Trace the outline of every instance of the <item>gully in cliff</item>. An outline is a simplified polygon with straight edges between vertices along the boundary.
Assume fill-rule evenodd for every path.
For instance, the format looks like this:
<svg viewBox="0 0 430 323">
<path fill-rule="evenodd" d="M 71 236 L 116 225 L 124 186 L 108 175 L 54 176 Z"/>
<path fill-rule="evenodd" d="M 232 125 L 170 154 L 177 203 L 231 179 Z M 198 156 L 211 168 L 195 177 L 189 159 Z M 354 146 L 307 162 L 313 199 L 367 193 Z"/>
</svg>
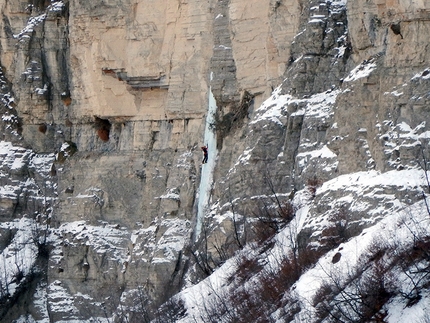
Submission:
<svg viewBox="0 0 430 323">
<path fill-rule="evenodd" d="M 204 156 L 202 161 L 202 165 L 203 164 L 207 163 L 208 157 L 208 149 L 207 144 L 206 146 L 202 146 L 201 148 L 203 152 Z"/>
</svg>

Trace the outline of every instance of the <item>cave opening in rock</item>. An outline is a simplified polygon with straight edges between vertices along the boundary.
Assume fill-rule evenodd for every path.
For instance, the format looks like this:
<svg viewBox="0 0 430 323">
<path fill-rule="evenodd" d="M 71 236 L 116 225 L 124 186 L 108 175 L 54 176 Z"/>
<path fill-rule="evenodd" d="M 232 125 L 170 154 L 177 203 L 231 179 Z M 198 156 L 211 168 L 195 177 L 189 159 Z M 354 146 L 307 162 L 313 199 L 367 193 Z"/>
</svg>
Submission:
<svg viewBox="0 0 430 323">
<path fill-rule="evenodd" d="M 95 120 L 94 124 L 97 132 L 97 134 L 101 140 L 105 142 L 109 141 L 109 137 L 111 126 L 111 122 L 110 124 L 109 120 L 100 118 L 96 116 L 94 116 Z"/>
<path fill-rule="evenodd" d="M 403 37 L 401 33 L 401 27 L 400 23 L 396 23 L 398 24 L 392 24 L 390 27 L 391 31 L 392 30 L 395 35 L 400 35 L 403 40 Z"/>
</svg>

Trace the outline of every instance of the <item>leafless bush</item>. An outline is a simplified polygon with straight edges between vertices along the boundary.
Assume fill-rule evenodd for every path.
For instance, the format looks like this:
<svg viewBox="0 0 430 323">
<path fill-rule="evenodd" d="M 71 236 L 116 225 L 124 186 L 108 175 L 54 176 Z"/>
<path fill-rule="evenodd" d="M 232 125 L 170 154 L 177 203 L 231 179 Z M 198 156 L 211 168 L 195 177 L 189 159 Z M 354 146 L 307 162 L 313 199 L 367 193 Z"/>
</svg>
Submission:
<svg viewBox="0 0 430 323">
<path fill-rule="evenodd" d="M 308 269 L 315 265 L 320 257 L 325 253 L 323 250 L 319 249 L 312 248 L 309 246 L 305 247 L 307 248 L 300 248 L 299 250 L 297 262 L 298 262 L 298 266 L 300 275 Z"/>
<path fill-rule="evenodd" d="M 330 225 L 326 226 L 321 233 L 320 242 L 323 247 L 328 250 L 334 249 L 342 243 L 347 241 L 352 236 L 349 229 L 349 225 L 348 214 L 346 209 L 342 208 L 329 217 Z"/>
<path fill-rule="evenodd" d="M 312 197 L 315 197 L 317 188 L 322 185 L 322 181 L 315 176 L 314 177 L 307 179 L 306 183 L 307 187 L 308 190 Z"/>
<path fill-rule="evenodd" d="M 290 223 L 295 216 L 295 210 L 293 206 L 290 201 L 287 201 L 282 203 L 280 202 L 275 205 L 277 206 L 269 206 L 265 204 L 261 207 L 257 208 L 254 212 L 254 216 L 258 219 L 254 229 L 255 240 L 262 244 L 268 241 L 272 238 L 278 233 L 289 223 Z"/>
<path fill-rule="evenodd" d="M 385 256 L 387 246 L 374 242 L 368 250 L 369 257 L 357 264 L 357 267 L 348 273 L 327 273 L 329 280 L 324 283 L 314 297 L 313 302 L 319 320 L 325 320 L 329 322 L 385 322 L 386 313 L 384 306 L 397 292 L 396 280 L 391 271 L 393 265 L 389 257 Z"/>
<path fill-rule="evenodd" d="M 223 322 L 237 322 L 237 315 L 236 317 L 237 310 L 233 306 L 232 302 L 230 301 L 232 296 L 235 292 L 224 289 L 218 290 L 213 287 L 209 279 L 206 283 L 206 290 L 202 291 L 200 297 L 203 300 L 201 305 L 203 308 L 199 313 L 200 319 L 204 322 L 216 323 Z"/>
<path fill-rule="evenodd" d="M 171 298 L 158 309 L 157 312 L 155 322 L 158 323 L 172 323 L 176 322 L 185 316 L 187 311 L 186 310 L 185 305 L 182 299 L 178 298 Z"/>
<path fill-rule="evenodd" d="M 189 248 L 191 249 L 189 251 L 195 263 L 198 270 L 203 277 L 209 276 L 213 271 L 227 260 L 233 256 L 236 251 L 243 248 L 246 241 L 246 230 L 245 226 L 246 222 L 246 217 L 239 217 L 235 212 L 233 204 L 232 202 L 231 204 L 232 217 L 231 217 L 233 228 L 232 232 L 227 232 L 220 230 L 213 229 L 208 222 L 204 222 L 202 226 L 202 233 L 198 249 Z"/>
<path fill-rule="evenodd" d="M 202 232 L 203 234 L 200 249 L 196 250 L 192 248 L 188 249 L 193 258 L 195 264 L 203 277 L 209 276 L 214 270 L 214 264 L 211 256 L 208 249 L 208 231 L 206 223 L 203 223 Z"/>
<path fill-rule="evenodd" d="M 243 217 L 243 221 L 238 220 L 238 217 L 236 213 L 234 201 L 230 201 L 231 210 L 232 214 L 233 230 L 233 234 L 234 240 L 237 245 L 238 249 L 243 249 L 243 248 L 246 243 L 247 238 L 246 233 L 246 217 Z M 241 225 L 241 222 L 243 226 L 243 230 L 240 229 Z"/>
<path fill-rule="evenodd" d="M 231 203 L 231 217 L 233 228 L 232 232 L 226 232 L 222 230 L 214 230 L 211 234 L 211 245 L 216 251 L 213 256 L 212 259 L 214 266 L 217 267 L 223 264 L 227 260 L 233 256 L 236 251 L 242 249 L 246 243 L 247 239 L 247 228 L 246 226 L 247 222 L 246 217 L 237 215 L 234 208 L 232 201 Z"/>
<path fill-rule="evenodd" d="M 267 242 L 273 238 L 279 231 L 277 228 L 276 222 L 272 221 L 272 219 L 271 219 L 260 217 L 258 221 L 254 227 L 253 226 L 253 231 L 255 239 L 259 244 L 263 244 Z"/>
<path fill-rule="evenodd" d="M 239 286 L 231 296 L 229 302 L 236 316 L 234 322 L 275 322 L 277 321 L 271 314 L 281 308 L 286 307 L 289 303 L 292 311 L 283 313 L 283 318 L 292 317 L 301 309 L 297 307 L 297 303 L 288 291 L 299 277 L 296 263 L 291 257 L 282 261 L 278 266 L 262 268 L 257 262 L 251 259 L 245 259 L 244 264 L 252 263 L 248 268 L 258 267 L 254 273 L 246 270 L 246 274 L 254 277 L 254 285 L 247 284 L 245 289 L 240 279 L 235 281 Z"/>
<path fill-rule="evenodd" d="M 254 290 L 250 291 L 245 290 L 235 295 L 235 298 L 231 301 L 235 304 L 235 308 L 240 304 L 245 306 L 244 313 L 240 312 L 239 316 L 244 318 L 248 322 L 271 322 L 272 319 L 270 314 L 280 308 L 285 307 L 288 303 L 297 305 L 290 293 L 290 289 L 297 281 L 301 275 L 311 264 L 315 264 L 320 255 L 317 250 L 308 249 L 304 249 L 295 254 L 291 252 L 288 257 L 285 257 L 278 265 L 271 268 L 270 266 L 261 271 L 260 267 L 258 267 L 259 273 L 257 276 L 254 272 L 254 277 L 259 277 Z M 291 306 L 295 313 L 300 310 L 295 306 Z M 247 258 L 246 263 L 250 262 L 255 266 L 256 262 L 248 259 Z M 248 311 L 250 307 L 256 308 L 252 311 Z M 245 272 L 250 276 L 253 272 Z M 294 315 L 292 313 L 284 315 Z"/>
<path fill-rule="evenodd" d="M 395 281 L 394 277 L 389 273 L 390 265 L 382 260 L 373 263 L 372 268 L 365 275 L 360 278 L 360 284 L 357 292 L 360 297 L 361 303 L 360 305 L 361 315 L 367 320 L 375 319 L 380 320 L 385 317 L 387 313 L 383 309 L 383 307 L 386 303 L 393 295 L 395 288 L 394 281 Z"/>
<path fill-rule="evenodd" d="M 256 274 L 262 269 L 262 265 L 259 263 L 257 258 L 249 258 L 245 256 L 242 256 L 238 261 L 237 268 L 238 268 L 234 276 L 237 280 L 239 284 L 246 281 L 251 277 Z"/>
<path fill-rule="evenodd" d="M 412 243 L 406 245 L 398 239 L 391 239 L 384 244 L 381 248 L 386 254 L 390 255 L 391 266 L 399 269 L 407 280 L 407 283 L 401 284 L 398 288 L 397 293 L 406 299 L 406 306 L 412 306 L 418 302 L 421 298 L 422 291 L 427 289 L 430 285 L 430 236 L 427 232 L 426 224 L 418 219 L 411 215 L 400 224 L 406 227 L 412 238 Z"/>
<path fill-rule="evenodd" d="M 399 288 L 399 294 L 407 300 L 406 306 L 411 307 L 420 300 L 422 296 L 421 297 L 422 290 L 426 289 L 430 284 L 430 237 L 426 236 L 416 240 L 415 240 L 413 244 L 403 250 L 393 252 L 396 263 L 410 282 L 409 288 Z"/>
</svg>

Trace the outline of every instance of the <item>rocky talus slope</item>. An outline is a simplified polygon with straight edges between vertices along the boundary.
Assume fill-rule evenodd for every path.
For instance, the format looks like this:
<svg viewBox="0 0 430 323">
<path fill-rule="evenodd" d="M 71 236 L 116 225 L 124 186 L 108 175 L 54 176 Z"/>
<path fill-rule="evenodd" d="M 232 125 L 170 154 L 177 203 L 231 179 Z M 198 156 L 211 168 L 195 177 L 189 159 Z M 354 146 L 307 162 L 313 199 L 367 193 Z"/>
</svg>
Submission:
<svg viewBox="0 0 430 323">
<path fill-rule="evenodd" d="M 430 1 L 388 0 L 168 0 L 164 1 L 144 0 L 8 0 L 0 2 L 0 132 L 0 322 L 415 322 L 430 322 L 425 310 L 430 303 L 429 206 L 430 183 L 428 179 L 430 101 Z M 201 165 L 201 145 L 209 146 L 209 163 Z"/>
</svg>

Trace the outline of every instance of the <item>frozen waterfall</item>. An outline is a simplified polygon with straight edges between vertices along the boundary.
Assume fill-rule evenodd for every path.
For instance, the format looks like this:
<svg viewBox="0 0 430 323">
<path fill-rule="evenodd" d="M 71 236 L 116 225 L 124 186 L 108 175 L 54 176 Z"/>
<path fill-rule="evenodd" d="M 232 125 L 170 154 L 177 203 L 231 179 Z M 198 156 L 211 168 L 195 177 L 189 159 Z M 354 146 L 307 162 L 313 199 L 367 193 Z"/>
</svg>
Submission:
<svg viewBox="0 0 430 323">
<path fill-rule="evenodd" d="M 212 92 L 211 87 L 209 87 L 208 110 L 205 127 L 204 141 L 201 145 L 207 145 L 208 149 L 208 159 L 207 163 L 202 165 L 200 184 L 198 194 L 198 205 L 197 218 L 195 232 L 195 241 L 199 239 L 204 221 L 205 214 L 207 213 L 210 200 L 211 191 L 213 184 L 213 173 L 217 156 L 216 144 L 215 121 L 215 115 L 217 107 L 215 99 Z M 213 73 L 210 74 L 210 81 L 213 77 Z"/>
</svg>

